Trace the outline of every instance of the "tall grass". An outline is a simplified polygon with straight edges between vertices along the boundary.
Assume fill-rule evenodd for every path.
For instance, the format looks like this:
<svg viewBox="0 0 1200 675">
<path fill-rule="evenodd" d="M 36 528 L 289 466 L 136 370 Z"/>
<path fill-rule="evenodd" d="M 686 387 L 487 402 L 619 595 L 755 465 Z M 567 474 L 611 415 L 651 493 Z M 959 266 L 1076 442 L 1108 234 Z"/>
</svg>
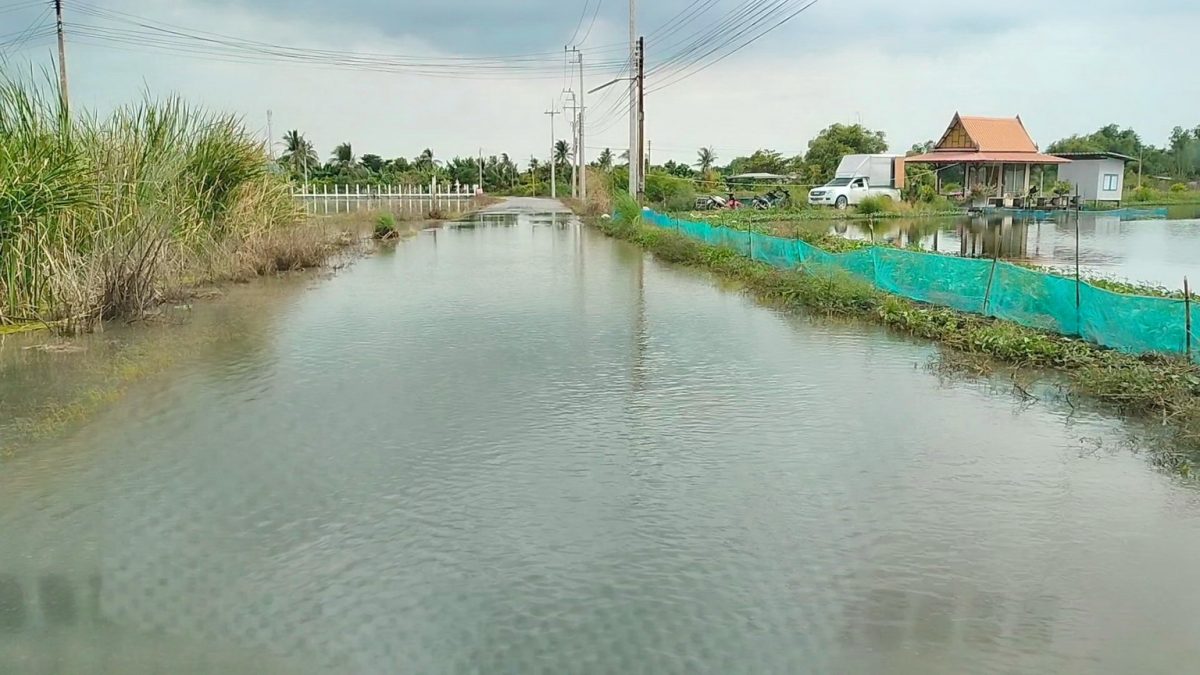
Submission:
<svg viewBox="0 0 1200 675">
<path fill-rule="evenodd" d="M 0 79 L 0 324 L 32 320 L 63 323 L 74 329 L 88 329 L 103 319 L 137 315 L 156 303 L 171 284 L 236 274 L 242 268 L 263 269 L 263 261 L 247 259 L 247 250 L 272 258 L 270 241 L 284 242 L 281 233 L 302 218 L 283 179 L 270 173 L 264 149 L 233 116 L 212 114 L 173 98 L 128 105 L 103 118 L 87 115 L 72 120 L 63 113 L 54 84 L 39 85 L 31 80 Z"/>
</svg>

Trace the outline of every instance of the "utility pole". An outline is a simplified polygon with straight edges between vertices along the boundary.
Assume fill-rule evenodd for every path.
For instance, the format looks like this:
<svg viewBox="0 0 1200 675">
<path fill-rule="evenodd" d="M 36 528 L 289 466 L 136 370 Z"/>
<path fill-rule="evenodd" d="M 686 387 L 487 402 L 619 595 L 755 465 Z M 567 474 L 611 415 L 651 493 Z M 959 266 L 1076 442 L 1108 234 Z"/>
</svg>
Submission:
<svg viewBox="0 0 1200 675">
<path fill-rule="evenodd" d="M 543 113 L 550 116 L 551 139 L 550 150 L 551 191 L 551 198 L 556 198 L 556 186 L 555 147 L 554 116 L 561 113 L 553 108 L 553 101 L 550 108 L 552 109 Z"/>
<path fill-rule="evenodd" d="M 479 181 L 477 190 L 481 193 L 484 191 L 484 165 L 482 153 L 482 149 L 480 146 L 479 151 Z"/>
<path fill-rule="evenodd" d="M 67 72 L 65 58 L 65 47 L 64 32 L 62 16 L 62 0 L 54 0 L 54 4 L 56 16 L 56 26 L 59 58 L 60 92 L 63 115 L 69 115 L 68 90 L 68 85 Z"/>
<path fill-rule="evenodd" d="M 572 198 L 578 197 L 577 186 L 577 165 L 576 158 L 578 154 L 578 146 L 579 120 L 578 115 L 579 107 L 576 101 L 574 92 L 569 89 L 564 89 L 562 93 L 571 95 L 571 106 L 564 106 L 564 110 L 568 108 L 572 111 L 572 139 L 571 143 L 573 152 L 571 158 L 571 194 Z"/>
<path fill-rule="evenodd" d="M 629 95 L 630 99 L 630 111 L 629 115 L 630 131 L 628 155 L 629 159 L 629 194 L 638 199 L 640 182 L 639 177 L 640 163 L 639 159 L 640 153 L 638 90 L 640 77 L 635 77 L 630 79 Z M 629 0 L 629 36 L 631 65 L 635 67 L 639 66 L 638 52 L 639 46 L 636 34 L 636 0 Z"/>
<path fill-rule="evenodd" d="M 645 180 L 643 157 L 644 129 L 644 67 L 645 57 L 643 37 L 639 37 L 637 48 L 637 119 L 638 161 L 639 165 L 637 189 L 637 197 L 640 202 L 644 194 Z"/>
<path fill-rule="evenodd" d="M 586 171 L 587 165 L 585 157 L 586 148 L 585 141 L 585 131 L 584 114 L 585 110 L 584 99 L 583 56 L 581 51 L 575 50 L 578 58 L 579 74 L 579 93 L 577 118 L 578 122 L 578 136 L 576 158 L 578 181 L 578 193 L 579 199 L 586 202 Z"/>
<path fill-rule="evenodd" d="M 274 139 L 272 127 L 272 112 L 269 108 L 266 112 L 267 114 L 267 123 L 268 153 L 271 160 L 275 161 L 274 148 Z"/>
</svg>

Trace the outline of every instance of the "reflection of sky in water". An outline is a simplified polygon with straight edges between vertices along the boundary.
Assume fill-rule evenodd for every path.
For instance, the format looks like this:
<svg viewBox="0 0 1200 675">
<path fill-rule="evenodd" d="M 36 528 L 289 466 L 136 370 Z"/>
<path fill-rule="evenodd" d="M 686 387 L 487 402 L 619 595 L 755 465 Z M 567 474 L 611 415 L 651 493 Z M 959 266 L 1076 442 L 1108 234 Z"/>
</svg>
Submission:
<svg viewBox="0 0 1200 675">
<path fill-rule="evenodd" d="M 1122 220 L 1115 216 L 1084 213 L 1079 220 L 1080 262 L 1083 273 L 1180 288 L 1184 276 L 1200 280 L 1200 218 L 1139 220 Z M 837 223 L 829 230 L 854 239 L 870 239 L 907 244 L 919 242 L 922 248 L 946 253 L 991 256 L 994 250 L 993 239 L 999 232 L 1001 257 L 1027 260 L 1051 267 L 1074 267 L 1075 218 L 1063 216 L 1055 220 L 1029 221 L 1005 217 L 885 221 L 871 227 L 863 223 Z M 1195 216 L 1195 209 L 1177 214 Z"/>
</svg>

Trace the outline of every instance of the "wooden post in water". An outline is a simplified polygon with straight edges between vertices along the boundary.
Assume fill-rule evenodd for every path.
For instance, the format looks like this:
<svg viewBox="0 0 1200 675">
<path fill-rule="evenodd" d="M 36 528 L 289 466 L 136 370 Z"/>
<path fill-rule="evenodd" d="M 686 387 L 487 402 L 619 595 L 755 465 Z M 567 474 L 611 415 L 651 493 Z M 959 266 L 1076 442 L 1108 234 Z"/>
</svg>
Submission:
<svg viewBox="0 0 1200 675">
<path fill-rule="evenodd" d="M 999 235 L 999 226 L 994 232 L 993 240 L 994 244 L 993 255 L 993 263 L 990 270 L 982 308 L 982 314 L 986 316 L 988 313 L 988 306 L 990 299 L 990 291 L 992 287 L 995 272 L 998 261 Z"/>
<path fill-rule="evenodd" d="M 1081 282 L 1079 252 L 1080 254 L 1080 227 L 1079 218 L 1077 212 L 1075 226 L 1075 253 L 1074 257 L 1075 269 L 1076 310 L 1077 316 L 1077 332 L 1081 337 L 1083 333 L 1081 318 Z"/>
<path fill-rule="evenodd" d="M 1192 351 L 1192 328 L 1190 306 L 1190 291 L 1186 275 L 1183 282 L 1185 314 L 1185 352 L 1190 362 Z"/>
</svg>

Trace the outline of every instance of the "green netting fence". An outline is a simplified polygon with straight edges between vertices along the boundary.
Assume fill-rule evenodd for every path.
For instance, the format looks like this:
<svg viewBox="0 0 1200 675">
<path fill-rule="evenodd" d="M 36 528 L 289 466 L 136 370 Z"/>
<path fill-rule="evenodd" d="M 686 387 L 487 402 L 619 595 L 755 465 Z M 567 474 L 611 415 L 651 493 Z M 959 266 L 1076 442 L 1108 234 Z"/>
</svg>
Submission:
<svg viewBox="0 0 1200 675">
<path fill-rule="evenodd" d="M 966 258 L 877 246 L 834 254 L 800 240 L 773 236 L 701 222 L 680 220 L 645 209 L 643 219 L 660 228 L 671 229 L 703 243 L 731 248 L 745 256 L 784 269 L 818 265 L 840 268 L 886 292 L 918 301 L 1007 320 L 1030 327 L 1077 337 L 1126 353 L 1190 354 L 1200 360 L 1194 337 L 1189 342 L 1188 327 L 1200 321 L 1200 313 L 1193 303 L 1180 299 L 1114 293 L 1074 279 L 1035 271 L 1001 261 Z"/>
</svg>

